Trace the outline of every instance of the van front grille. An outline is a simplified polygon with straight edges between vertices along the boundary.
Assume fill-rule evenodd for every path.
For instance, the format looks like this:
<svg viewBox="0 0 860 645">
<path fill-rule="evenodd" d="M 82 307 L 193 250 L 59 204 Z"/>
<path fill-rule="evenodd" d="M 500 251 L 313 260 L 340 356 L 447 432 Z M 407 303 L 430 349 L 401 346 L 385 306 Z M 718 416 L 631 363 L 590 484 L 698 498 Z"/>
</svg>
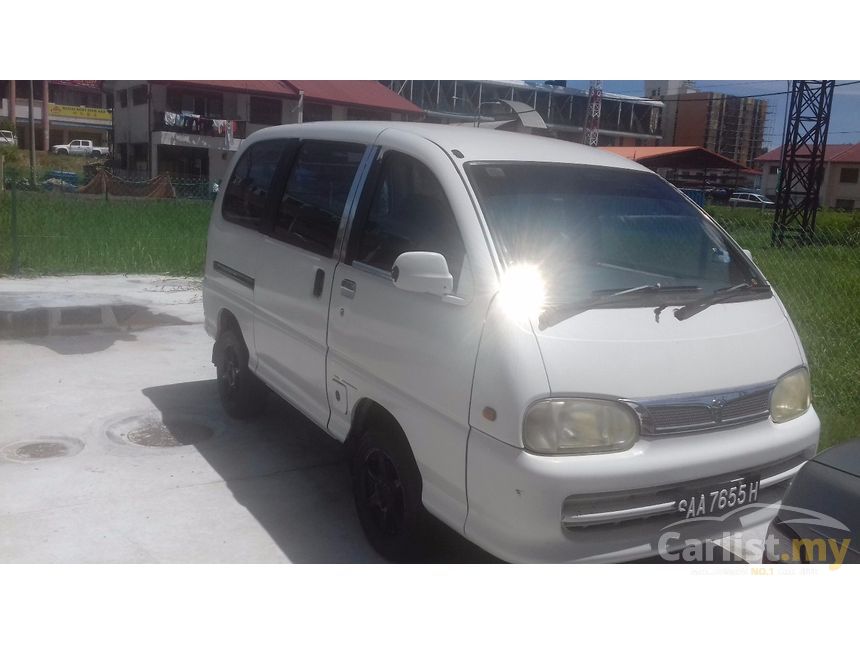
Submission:
<svg viewBox="0 0 860 645">
<path fill-rule="evenodd" d="M 643 434 L 668 434 L 731 427 L 755 422 L 767 418 L 770 414 L 770 395 L 774 384 L 768 384 L 737 391 L 708 393 L 637 402 L 645 420 Z"/>
</svg>

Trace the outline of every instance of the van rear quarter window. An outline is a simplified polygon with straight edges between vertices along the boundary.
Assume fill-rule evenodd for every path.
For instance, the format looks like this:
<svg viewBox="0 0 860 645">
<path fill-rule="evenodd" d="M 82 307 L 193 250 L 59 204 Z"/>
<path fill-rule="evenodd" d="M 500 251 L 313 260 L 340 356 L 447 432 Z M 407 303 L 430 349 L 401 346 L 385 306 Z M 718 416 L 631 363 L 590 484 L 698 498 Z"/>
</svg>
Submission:
<svg viewBox="0 0 860 645">
<path fill-rule="evenodd" d="M 264 214 L 266 202 L 276 170 L 287 144 L 285 140 L 265 141 L 254 144 L 242 154 L 226 187 L 222 205 L 222 214 L 225 220 L 249 228 L 258 229 Z"/>
</svg>

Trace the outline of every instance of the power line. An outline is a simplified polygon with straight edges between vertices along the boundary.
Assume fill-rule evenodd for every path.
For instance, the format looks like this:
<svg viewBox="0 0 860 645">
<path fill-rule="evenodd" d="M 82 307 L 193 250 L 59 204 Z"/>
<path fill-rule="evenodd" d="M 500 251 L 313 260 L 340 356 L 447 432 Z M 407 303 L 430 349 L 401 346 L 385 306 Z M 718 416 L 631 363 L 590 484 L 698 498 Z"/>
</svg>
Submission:
<svg viewBox="0 0 860 645">
<path fill-rule="evenodd" d="M 695 98 L 687 99 L 679 98 L 675 99 L 659 98 L 645 99 L 631 98 L 627 100 L 628 102 L 643 101 L 660 101 L 664 103 L 685 102 L 702 102 L 715 100 L 711 97 L 706 98 Z M 771 96 L 784 96 L 790 94 L 790 91 L 775 92 L 737 96 L 726 94 L 724 98 L 731 99 L 765 98 Z M 849 82 L 838 83 L 833 86 L 838 87 L 860 84 L 860 81 L 847 81 Z M 694 92 L 694 94 L 699 92 Z"/>
<path fill-rule="evenodd" d="M 700 89 L 705 88 L 726 87 L 744 85 L 750 85 L 774 83 L 781 83 L 784 81 L 778 80 L 756 80 L 754 81 L 741 81 L 730 83 L 725 83 L 707 84 L 701 85 L 697 83 L 696 87 Z"/>
</svg>

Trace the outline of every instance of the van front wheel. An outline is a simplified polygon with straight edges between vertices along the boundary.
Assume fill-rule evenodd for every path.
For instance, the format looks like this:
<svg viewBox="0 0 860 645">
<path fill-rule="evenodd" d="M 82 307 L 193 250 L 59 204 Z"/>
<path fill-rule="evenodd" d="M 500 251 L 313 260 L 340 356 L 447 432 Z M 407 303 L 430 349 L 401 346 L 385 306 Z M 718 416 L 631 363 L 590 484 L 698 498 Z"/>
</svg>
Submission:
<svg viewBox="0 0 860 645">
<path fill-rule="evenodd" d="M 267 388 L 252 372 L 248 365 L 248 352 L 241 338 L 233 329 L 223 331 L 219 339 L 219 359 L 216 364 L 216 371 L 219 396 L 224 409 L 231 417 L 240 419 L 254 416 L 264 409 L 267 396 Z"/>
<path fill-rule="evenodd" d="M 362 527 L 373 548 L 390 562 L 408 562 L 420 557 L 423 550 L 421 542 L 424 511 L 421 501 L 421 477 L 408 443 L 400 433 L 373 428 L 369 430 L 359 439 L 351 457 L 351 468 L 353 489 L 357 511 Z"/>
</svg>

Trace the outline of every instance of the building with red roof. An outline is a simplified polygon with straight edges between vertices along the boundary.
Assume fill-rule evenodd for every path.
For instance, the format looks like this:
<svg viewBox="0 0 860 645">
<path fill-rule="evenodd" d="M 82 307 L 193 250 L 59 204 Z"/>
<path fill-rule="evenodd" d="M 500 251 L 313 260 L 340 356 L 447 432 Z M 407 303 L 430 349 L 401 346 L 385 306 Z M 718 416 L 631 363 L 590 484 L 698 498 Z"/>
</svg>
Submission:
<svg viewBox="0 0 860 645">
<path fill-rule="evenodd" d="M 230 157 L 242 140 L 257 130 L 274 125 L 325 120 L 367 119 L 380 120 L 401 120 L 422 118 L 423 110 L 375 80 L 152 80 L 147 81 L 105 81 L 102 86 L 114 105 L 114 163 L 119 173 L 152 175 L 165 174 L 186 178 L 203 178 L 213 181 L 221 180 Z"/>
<path fill-rule="evenodd" d="M 851 144 L 827 144 L 824 153 L 824 174 L 819 195 L 819 202 L 822 207 L 849 210 L 860 208 L 860 142 Z M 755 165 L 761 169 L 763 174 L 762 191 L 765 195 L 776 196 L 783 147 L 778 147 L 756 158 Z"/>
<path fill-rule="evenodd" d="M 601 149 L 637 162 L 657 172 L 678 186 L 694 188 L 717 187 L 728 187 L 732 189 L 757 186 L 761 173 L 742 164 L 700 146 L 601 146 Z"/>
</svg>

